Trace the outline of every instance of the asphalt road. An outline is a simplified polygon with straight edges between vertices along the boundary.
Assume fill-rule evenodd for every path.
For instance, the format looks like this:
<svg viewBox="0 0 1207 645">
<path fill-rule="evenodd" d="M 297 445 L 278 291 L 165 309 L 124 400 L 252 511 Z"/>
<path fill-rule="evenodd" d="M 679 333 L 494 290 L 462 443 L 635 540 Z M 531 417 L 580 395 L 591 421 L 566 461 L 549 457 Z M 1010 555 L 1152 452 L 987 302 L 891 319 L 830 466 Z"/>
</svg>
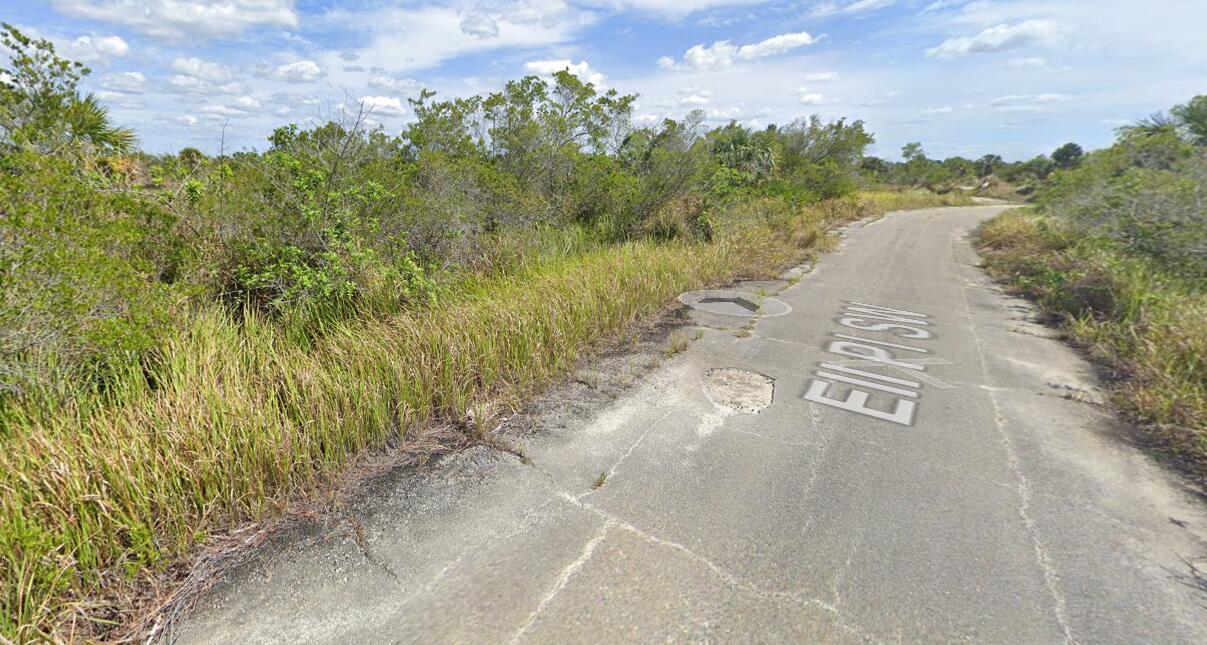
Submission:
<svg viewBox="0 0 1207 645">
<path fill-rule="evenodd" d="M 1202 501 L 1127 441 L 1128 432 L 1103 406 L 1091 367 L 1035 320 L 1030 306 L 1001 294 L 978 268 L 966 234 L 1000 207 L 903 212 L 850 230 L 843 247 L 798 280 L 735 285 L 745 296 L 725 314 L 690 310 L 703 336 L 653 370 L 618 358 L 601 371 L 607 378 L 631 368 L 635 384 L 611 401 L 588 402 L 590 375 L 550 396 L 536 432 L 510 434 L 532 463 L 482 446 L 443 460 L 428 471 L 390 476 L 352 507 L 362 538 L 326 526 L 293 532 L 217 586 L 170 635 L 183 643 L 802 642 L 1207 643 L 1207 594 L 1191 567 L 1207 568 L 1207 518 Z M 724 311 L 725 293 L 690 300 Z"/>
</svg>

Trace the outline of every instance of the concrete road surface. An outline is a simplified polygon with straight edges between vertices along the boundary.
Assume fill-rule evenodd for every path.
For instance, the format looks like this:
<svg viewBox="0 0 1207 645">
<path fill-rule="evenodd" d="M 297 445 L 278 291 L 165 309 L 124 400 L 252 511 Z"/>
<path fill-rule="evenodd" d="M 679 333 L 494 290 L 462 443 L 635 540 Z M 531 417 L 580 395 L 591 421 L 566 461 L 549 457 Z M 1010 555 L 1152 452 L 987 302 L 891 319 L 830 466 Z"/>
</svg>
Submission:
<svg viewBox="0 0 1207 645">
<path fill-rule="evenodd" d="M 481 446 L 448 458 L 421 472 L 402 472 L 380 482 L 351 509 L 361 534 L 324 527 L 292 532 L 218 585 L 168 636 L 182 643 L 488 643 L 743 642 L 1207 643 L 1207 586 L 1193 571 L 1207 569 L 1207 514 L 1200 499 L 1127 442 L 1128 431 L 1103 407 L 1094 372 L 1020 301 L 1003 296 L 979 270 L 967 234 L 1001 206 L 903 212 L 849 230 L 842 249 L 796 280 L 734 285 L 732 291 L 692 296 L 689 349 L 649 368 L 651 355 L 612 361 L 548 396 L 527 430 L 505 433 L 532 461 Z M 591 385 L 628 371 L 634 383 L 611 401 Z"/>
</svg>

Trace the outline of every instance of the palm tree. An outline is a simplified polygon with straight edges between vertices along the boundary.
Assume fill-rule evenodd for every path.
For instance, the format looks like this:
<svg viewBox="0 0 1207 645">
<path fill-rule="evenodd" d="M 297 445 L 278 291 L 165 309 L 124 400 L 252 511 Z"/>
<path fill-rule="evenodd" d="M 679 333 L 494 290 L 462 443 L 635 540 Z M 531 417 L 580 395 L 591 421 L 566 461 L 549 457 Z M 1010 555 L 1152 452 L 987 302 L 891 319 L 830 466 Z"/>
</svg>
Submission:
<svg viewBox="0 0 1207 645">
<path fill-rule="evenodd" d="M 61 153 L 70 150 L 87 154 L 121 154 L 131 149 L 135 141 L 133 132 L 129 129 L 116 127 L 110 123 L 107 109 L 92 94 L 80 95 L 77 83 L 91 71 L 81 64 L 58 57 L 50 40 L 29 38 L 12 25 L 0 22 L 0 49 L 5 50 L 8 67 L 0 67 L 0 145 L 15 147 L 31 146 L 43 152 Z"/>
<path fill-rule="evenodd" d="M 108 153 L 122 154 L 128 152 L 135 144 L 135 135 L 131 129 L 113 126 L 109 121 L 107 108 L 100 104 L 94 95 L 88 94 L 69 103 L 65 112 L 67 144 L 86 144 Z"/>
<path fill-rule="evenodd" d="M 1131 124 L 1120 127 L 1117 131 L 1121 136 L 1152 136 L 1160 134 L 1176 134 L 1178 126 L 1176 120 L 1166 113 L 1158 111 Z"/>
</svg>

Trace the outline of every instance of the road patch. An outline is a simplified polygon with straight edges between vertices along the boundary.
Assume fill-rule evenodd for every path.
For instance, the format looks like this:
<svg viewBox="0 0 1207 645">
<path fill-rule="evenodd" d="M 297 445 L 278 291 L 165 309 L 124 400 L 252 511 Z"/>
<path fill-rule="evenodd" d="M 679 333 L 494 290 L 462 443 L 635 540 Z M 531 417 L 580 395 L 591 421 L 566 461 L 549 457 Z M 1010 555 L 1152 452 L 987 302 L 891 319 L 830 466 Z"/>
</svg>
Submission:
<svg viewBox="0 0 1207 645">
<path fill-rule="evenodd" d="M 703 290 L 683 293 L 677 300 L 690 307 L 712 313 L 735 316 L 752 317 L 761 316 L 766 317 L 781 316 L 791 312 L 791 305 L 772 297 L 731 290 Z"/>
<path fill-rule="evenodd" d="M 705 372 L 705 394 L 714 405 L 747 414 L 754 414 L 769 406 L 772 402 L 774 394 L 774 379 L 756 372 L 732 368 L 713 368 Z"/>
</svg>

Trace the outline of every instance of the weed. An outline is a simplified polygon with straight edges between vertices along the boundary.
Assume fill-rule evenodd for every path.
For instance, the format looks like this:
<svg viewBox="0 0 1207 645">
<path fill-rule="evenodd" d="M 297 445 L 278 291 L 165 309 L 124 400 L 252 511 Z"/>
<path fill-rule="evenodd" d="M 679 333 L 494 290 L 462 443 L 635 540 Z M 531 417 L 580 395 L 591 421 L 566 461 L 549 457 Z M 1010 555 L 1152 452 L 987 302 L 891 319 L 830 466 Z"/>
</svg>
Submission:
<svg viewBox="0 0 1207 645">
<path fill-rule="evenodd" d="M 686 350 L 690 344 L 690 340 L 687 336 L 676 333 L 671 335 L 670 341 L 668 347 L 664 350 L 664 354 L 668 357 L 673 356 Z"/>
</svg>

